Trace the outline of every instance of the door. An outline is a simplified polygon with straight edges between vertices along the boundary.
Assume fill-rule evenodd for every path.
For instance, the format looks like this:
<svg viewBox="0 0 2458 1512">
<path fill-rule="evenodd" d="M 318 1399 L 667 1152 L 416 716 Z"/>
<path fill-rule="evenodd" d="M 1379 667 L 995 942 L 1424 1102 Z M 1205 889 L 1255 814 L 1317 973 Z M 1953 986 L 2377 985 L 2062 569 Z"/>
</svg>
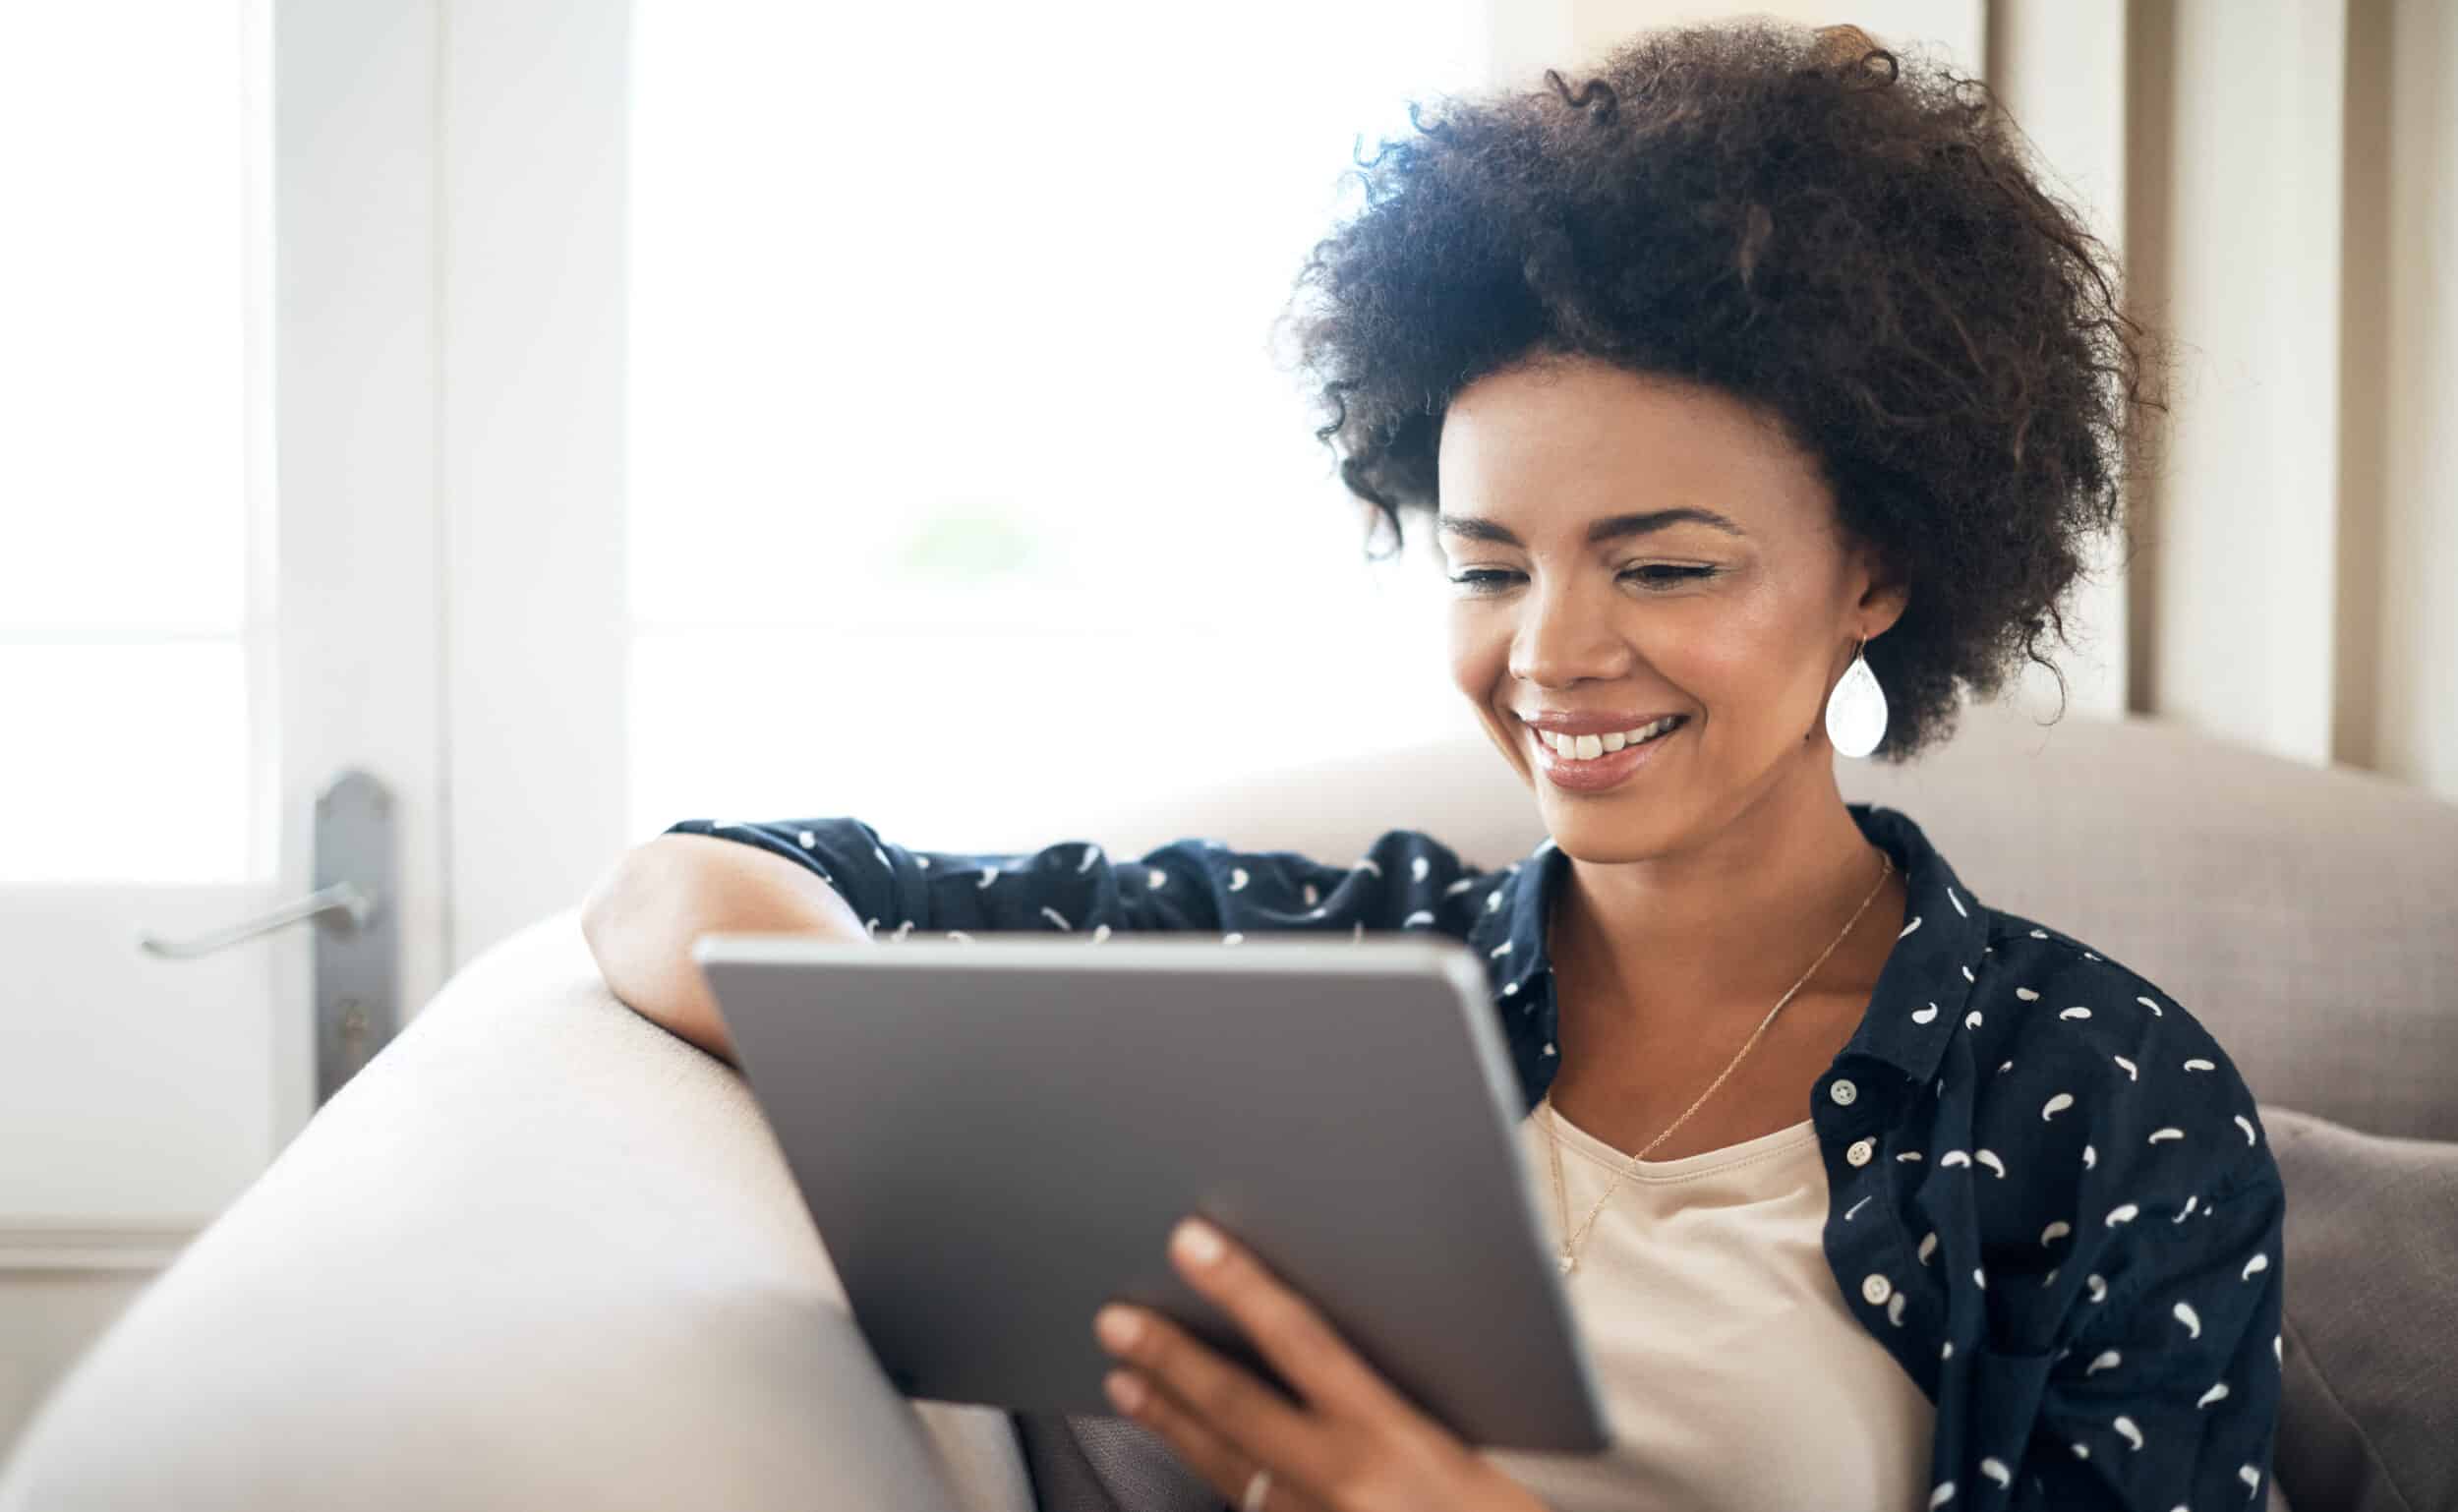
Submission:
<svg viewBox="0 0 2458 1512">
<path fill-rule="evenodd" d="M 444 974 L 437 398 L 437 16 L 429 0 L 331 0 L 279 6 L 231 0 L 115 0 L 0 12 L 0 176 L 15 233 L 0 242 L 0 1454 L 57 1372 L 186 1241 L 258 1176 L 316 1108 L 316 938 L 347 932 L 333 913 L 188 956 L 151 953 L 140 937 L 192 948 L 312 892 L 318 797 L 350 768 L 383 789 L 394 861 L 367 904 L 398 954 L 358 1007 L 372 1046 L 387 1018 L 424 1001 Z"/>
</svg>

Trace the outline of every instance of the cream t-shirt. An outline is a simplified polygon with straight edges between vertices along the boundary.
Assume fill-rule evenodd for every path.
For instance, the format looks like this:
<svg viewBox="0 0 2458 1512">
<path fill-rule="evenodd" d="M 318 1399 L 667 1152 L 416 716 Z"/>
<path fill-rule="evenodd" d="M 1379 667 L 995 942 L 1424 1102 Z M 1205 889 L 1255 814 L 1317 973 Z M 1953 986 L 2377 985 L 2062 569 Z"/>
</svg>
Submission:
<svg viewBox="0 0 2458 1512">
<path fill-rule="evenodd" d="M 1916 1383 L 1846 1308 L 1822 1249 L 1830 1196 L 1815 1129 L 1807 1119 L 1789 1129 L 1675 1161 L 1643 1163 L 1618 1183 L 1578 1249 L 1578 1269 L 1562 1278 L 1603 1392 L 1612 1443 L 1597 1455 L 1491 1449 L 1478 1452 L 1558 1512 L 1731 1512 L 1804 1508 L 1910 1512 L 1926 1507 L 1935 1409 Z M 1520 1122 L 1518 1134 L 1553 1254 L 1565 1229 L 1549 1159 L 1550 1127 L 1558 1129 L 1570 1230 L 1583 1223 L 1628 1156 L 1553 1114 L 1549 1104 Z"/>
</svg>

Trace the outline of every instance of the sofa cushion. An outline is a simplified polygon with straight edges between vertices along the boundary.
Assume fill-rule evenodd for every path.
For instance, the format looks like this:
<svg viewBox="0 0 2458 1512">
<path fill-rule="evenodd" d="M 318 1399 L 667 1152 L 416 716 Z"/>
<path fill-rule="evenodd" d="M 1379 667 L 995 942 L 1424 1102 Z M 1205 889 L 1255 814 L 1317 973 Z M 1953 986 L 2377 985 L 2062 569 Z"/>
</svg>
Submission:
<svg viewBox="0 0 2458 1512">
<path fill-rule="evenodd" d="M 2262 1116 L 2286 1186 L 2283 1391 L 2274 1471 L 2291 1503 L 2304 1512 L 2410 1512 L 2458 1506 L 2458 1143 L 2375 1136 L 2292 1110 L 2265 1108 Z"/>
<path fill-rule="evenodd" d="M 1219 1512 L 1222 1496 L 1183 1462 L 1163 1437 L 1125 1417 L 1021 1412 L 1012 1416 L 1039 1512 Z"/>
<path fill-rule="evenodd" d="M 579 932 L 576 907 L 540 921 L 470 963 L 308 1123 L 260 1179 L 184 1250 L 64 1379 L 0 1467 L 0 1512 L 291 1512 L 357 1511 L 812 1512 L 826 1507 L 877 1512 L 1019 1512 L 1032 1506 L 1024 1464 L 1002 1412 L 899 1399 L 867 1344 L 768 1124 L 736 1073 L 614 1000 Z"/>
<path fill-rule="evenodd" d="M 2217 1037 L 2262 1104 L 2306 1109 L 2353 1127 L 2425 1139 L 2458 1140 L 2458 1102 L 2445 1088 L 2458 1057 L 2458 806 L 2380 775 L 2311 767 L 2198 733 L 2173 719 L 2069 717 L 2048 727 L 2011 701 L 1968 707 L 1952 742 L 1911 764 L 1840 761 L 1843 795 L 1898 809 L 1918 824 L 1980 899 L 2063 932 L 2155 982 Z M 1315 759 L 1073 818 L 1020 803 L 1008 833 L 985 838 L 1023 849 L 1078 833 L 1102 839 L 1113 855 L 1136 855 L 1185 836 L 1216 837 L 1249 850 L 1291 848 L 1331 860 L 1357 855 L 1386 827 L 1422 828 L 1481 867 L 1523 858 L 1547 833 L 1524 778 L 1476 727 L 1406 746 Z"/>
</svg>

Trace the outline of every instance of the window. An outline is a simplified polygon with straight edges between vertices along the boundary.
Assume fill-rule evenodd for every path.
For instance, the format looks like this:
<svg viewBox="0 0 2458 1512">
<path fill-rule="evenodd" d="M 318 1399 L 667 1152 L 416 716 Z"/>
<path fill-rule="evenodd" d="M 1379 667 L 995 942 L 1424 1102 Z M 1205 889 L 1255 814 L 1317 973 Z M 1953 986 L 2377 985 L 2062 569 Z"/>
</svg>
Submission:
<svg viewBox="0 0 2458 1512">
<path fill-rule="evenodd" d="M 0 246 L 0 881 L 222 882 L 269 872 L 269 857 L 253 854 L 252 733 L 263 712 L 262 662 L 267 605 L 252 612 L 250 572 L 249 178 L 246 32 L 238 5 L 182 0 L 114 0 L 107 4 L 13 6 L 0 19 L 0 199 L 13 229 Z"/>
<path fill-rule="evenodd" d="M 629 436 L 632 829 L 713 811 L 857 813 L 912 843 L 955 848 L 1042 832 L 1040 819 L 1229 774 L 1422 738 L 1456 722 L 1439 641 L 1438 573 L 1423 560 L 1367 566 L 1367 513 L 1337 486 L 1300 380 L 1271 362 L 1270 329 L 1308 249 L 1354 201 L 1342 177 L 1358 140 L 1406 129 L 1406 100 L 1480 83 L 1483 14 L 1466 0 L 1195 8 L 1128 5 L 824 8 L 738 0 L 636 0 L 633 75 Z"/>
</svg>

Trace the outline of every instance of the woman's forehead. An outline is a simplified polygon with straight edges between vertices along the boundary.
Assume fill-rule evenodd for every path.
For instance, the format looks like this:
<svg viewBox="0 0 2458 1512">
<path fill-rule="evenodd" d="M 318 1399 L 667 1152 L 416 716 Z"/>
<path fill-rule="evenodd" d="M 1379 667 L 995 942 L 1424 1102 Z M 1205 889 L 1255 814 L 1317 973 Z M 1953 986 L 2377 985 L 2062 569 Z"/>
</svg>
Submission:
<svg viewBox="0 0 2458 1512">
<path fill-rule="evenodd" d="M 1832 516 L 1832 497 L 1815 459 L 1764 415 L 1720 390 L 1582 360 L 1557 360 L 1490 375 L 1460 392 L 1446 411 L 1437 461 L 1442 514 L 1501 521 L 1519 535 L 1577 527 L 1604 515 L 1687 509 L 1713 513 L 1749 535 L 1824 525 Z"/>
</svg>

